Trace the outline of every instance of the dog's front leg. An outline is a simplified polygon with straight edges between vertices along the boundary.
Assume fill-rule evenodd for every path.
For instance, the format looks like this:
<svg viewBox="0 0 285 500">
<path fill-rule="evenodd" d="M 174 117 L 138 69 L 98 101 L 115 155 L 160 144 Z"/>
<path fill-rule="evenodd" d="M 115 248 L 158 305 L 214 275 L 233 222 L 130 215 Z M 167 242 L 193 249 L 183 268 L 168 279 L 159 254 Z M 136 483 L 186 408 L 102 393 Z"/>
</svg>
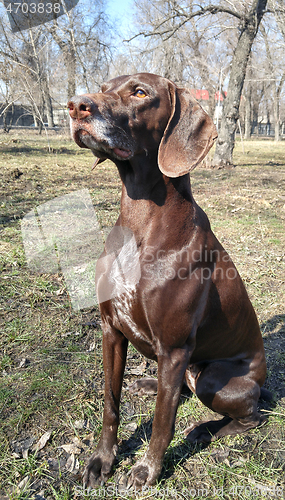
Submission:
<svg viewBox="0 0 285 500">
<path fill-rule="evenodd" d="M 130 478 L 128 484 L 129 487 L 140 489 L 144 486 L 154 485 L 160 474 L 162 467 L 165 452 L 174 434 L 175 420 L 177 409 L 186 370 L 190 356 L 190 350 L 186 347 L 179 349 L 173 349 L 158 356 L 158 379 L 157 398 L 150 442 L 147 450 L 144 455 L 132 469 Z"/>
<path fill-rule="evenodd" d="M 128 341 L 119 331 L 108 325 L 103 326 L 103 356 L 105 380 L 105 399 L 103 421 L 103 425 L 100 440 L 95 451 L 92 455 L 85 470 L 83 481 L 85 487 L 92 487 L 103 484 L 111 475 L 117 452 L 117 433 L 119 422 L 119 407 L 122 384 L 126 360 Z"/>
</svg>

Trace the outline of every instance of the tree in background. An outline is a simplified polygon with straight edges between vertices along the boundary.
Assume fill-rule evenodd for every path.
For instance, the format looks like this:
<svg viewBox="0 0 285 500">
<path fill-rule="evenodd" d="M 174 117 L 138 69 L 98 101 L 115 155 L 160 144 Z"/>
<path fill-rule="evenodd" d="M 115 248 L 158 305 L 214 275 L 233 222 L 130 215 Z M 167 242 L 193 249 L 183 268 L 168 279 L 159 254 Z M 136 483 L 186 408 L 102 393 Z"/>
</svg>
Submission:
<svg viewBox="0 0 285 500">
<path fill-rule="evenodd" d="M 274 135 L 277 141 L 281 139 L 281 123 L 284 122 L 285 115 L 282 106 L 282 94 L 284 90 L 284 80 L 285 76 L 284 65 L 284 57 L 285 41 L 279 26 L 282 18 L 282 12 L 280 12 L 281 16 L 266 16 L 261 23 L 259 31 L 253 48 L 252 49 L 243 88 L 243 92 L 240 109 L 240 116 L 245 138 L 249 139 L 253 131 L 258 133 L 261 126 L 266 129 L 266 135 L 272 135 L 271 124 L 273 120 L 275 126 Z M 272 2 L 268 4 L 270 10 L 274 13 Z"/>
<path fill-rule="evenodd" d="M 224 71 L 222 77 L 227 73 L 226 69 L 229 65 L 232 48 L 235 38 L 232 33 L 232 26 L 225 16 L 221 16 L 222 27 L 218 22 L 214 24 L 210 15 L 197 16 L 197 7 L 194 1 L 187 2 L 187 9 L 183 9 L 182 2 L 177 3 L 171 0 L 159 0 L 154 3 L 149 0 L 145 0 L 143 4 L 139 3 L 135 21 L 134 35 L 129 39 L 132 43 L 130 49 L 131 58 L 135 61 L 140 61 L 139 67 L 150 71 L 157 72 L 181 85 L 187 85 L 197 89 L 205 88 L 209 90 L 212 111 L 214 112 L 214 100 L 221 67 Z"/>
<path fill-rule="evenodd" d="M 12 34 L 5 20 L 0 20 L 0 36 L 1 40 L 0 51 L 0 56 L 2 63 L 6 68 L 6 72 L 1 78 L 3 83 L 5 83 L 3 76 L 6 75 L 6 81 L 5 87 L 7 88 L 8 78 L 10 82 L 9 98 L 7 94 L 6 100 L 9 99 L 9 105 L 12 106 L 17 101 L 28 103 L 32 106 L 35 122 L 43 123 L 44 114 L 46 115 L 50 126 L 54 126 L 51 100 L 48 76 L 48 67 L 45 48 L 47 43 L 43 35 L 43 31 L 42 27 L 27 30 L 12 35 Z M 7 76 L 7 72 L 9 72 L 9 79 Z M 4 109 L 3 116 L 6 113 Z"/>
<path fill-rule="evenodd" d="M 229 79 L 226 98 L 223 103 L 223 111 L 213 164 L 218 165 L 231 164 L 242 92 L 246 75 L 247 66 L 252 47 L 258 33 L 261 21 L 266 13 L 272 16 L 273 10 L 267 9 L 267 0 L 239 0 L 233 3 L 228 0 L 211 1 L 203 0 L 198 4 L 191 2 L 178 2 L 174 0 L 159 0 L 152 8 L 156 9 L 157 15 L 153 15 L 151 9 L 151 2 L 145 0 L 144 9 L 141 8 L 141 1 L 138 17 L 141 27 L 132 39 L 142 36 L 146 39 L 159 39 L 167 44 L 172 37 L 180 38 L 181 33 L 187 33 L 191 42 L 188 46 L 195 57 L 194 75 L 197 70 L 203 75 L 202 68 L 204 68 L 204 84 L 211 88 L 211 78 L 214 86 L 217 79 L 217 64 L 214 72 L 215 63 L 211 68 L 211 59 L 220 62 L 220 82 L 226 69 L 229 69 Z M 174 76 L 181 65 L 180 59 L 176 59 L 176 68 L 173 62 Z M 224 45 L 225 33 L 231 30 L 231 36 Z M 280 10 L 284 0 L 275 0 Z M 150 42 L 146 42 L 147 50 L 149 50 Z M 231 45 L 232 49 L 231 57 L 229 54 Z"/>
<path fill-rule="evenodd" d="M 102 80 L 105 80 L 109 72 L 109 68 L 112 52 L 111 42 L 112 43 L 111 29 L 104 11 L 104 2 L 101 0 L 81 0 L 74 9 L 55 20 L 52 24 L 48 23 L 46 28 L 52 37 L 57 46 L 60 60 L 63 62 L 67 77 L 67 100 L 75 94 L 78 87 L 84 92 L 88 92 L 98 87 Z"/>
<path fill-rule="evenodd" d="M 44 122 L 48 122 L 49 127 L 54 127 L 53 110 L 53 101 L 63 106 L 71 96 L 78 92 L 84 92 L 97 89 L 99 84 L 107 77 L 111 58 L 111 31 L 104 13 L 103 2 L 99 0 L 91 1 L 83 0 L 71 11 L 49 23 L 13 34 L 8 23 L 7 16 L 3 15 L 0 21 L 0 64 L 3 68 L 7 68 L 0 76 L 0 89 L 4 106 L 0 115 L 5 118 L 5 114 L 16 102 L 31 105 L 35 123 L 41 128 Z M 5 12 L 2 5 L 0 12 Z M 83 14 L 88 10 L 88 16 Z"/>
<path fill-rule="evenodd" d="M 247 66 L 253 43 L 258 31 L 260 23 L 264 15 L 267 2 L 267 0 L 253 0 L 251 5 L 241 13 L 238 14 L 240 21 L 240 25 L 239 29 L 240 33 L 236 47 L 233 56 L 229 81 L 227 92 L 227 96 L 224 103 L 223 112 L 220 129 L 213 161 L 213 165 L 219 165 L 232 164 L 232 157 L 235 141 L 235 135 L 237 123 L 239 116 L 239 109 L 246 72 Z M 230 15 L 238 15 L 237 13 L 231 10 Z"/>
<path fill-rule="evenodd" d="M 53 120 L 53 104 L 63 106 L 73 94 L 96 91 L 102 82 L 110 77 L 140 71 L 154 72 L 171 79 L 180 85 L 196 89 L 208 89 L 207 111 L 219 122 L 219 134 L 214 161 L 218 165 L 231 163 L 237 122 L 239 118 L 246 137 L 256 130 L 261 114 L 271 114 L 270 107 L 274 111 L 276 127 L 275 136 L 280 137 L 284 77 L 282 72 L 285 43 L 285 15 L 284 0 L 200 0 L 199 5 L 193 0 L 182 1 L 170 0 L 134 0 L 134 23 L 128 44 L 122 44 L 122 36 L 115 39 L 115 27 L 109 25 L 103 0 L 81 0 L 76 7 L 57 19 L 39 27 L 12 34 L 4 15 L 0 21 L 0 65 L 3 69 L 0 77 L 1 113 L 6 120 L 5 128 L 9 129 L 8 111 L 16 101 L 32 106 L 35 123 L 47 121 L 51 127 Z M 122 48 L 114 51 L 115 43 Z M 217 106 L 217 99 L 224 101 Z"/>
<path fill-rule="evenodd" d="M 276 57 L 276 52 L 271 50 L 270 44 L 267 38 L 266 49 L 268 57 L 270 69 L 276 76 L 274 84 L 274 101 L 275 135 L 275 140 L 280 141 L 280 99 L 285 80 L 284 60 L 285 40 L 285 8 L 283 0 L 271 0 L 270 5 L 272 5 L 273 11 L 275 15 L 276 22 L 283 39 L 283 43 L 281 45 L 279 41 L 279 56 Z M 276 66 L 276 60 L 278 60 L 277 67 Z"/>
<path fill-rule="evenodd" d="M 2 84 L 0 88 L 0 101 L 2 104 L 1 108 L 1 112 L 3 119 L 3 129 L 7 134 L 10 130 L 12 125 L 14 113 L 14 108 L 13 95 L 15 91 L 13 70 L 13 66 L 10 61 L 7 59 L 0 64 L 0 70 L 2 77 Z M 11 113 L 9 118 L 9 110 Z"/>
<path fill-rule="evenodd" d="M 275 140 L 278 141 L 280 140 L 280 97 L 281 93 L 285 80 L 285 69 L 283 65 L 280 65 L 280 58 L 276 57 L 276 52 L 278 49 L 278 42 L 272 44 L 272 37 L 269 41 L 268 31 L 262 26 L 261 31 L 263 37 L 266 50 L 267 60 L 267 68 L 268 85 L 270 92 L 270 97 L 273 102 L 273 107 L 275 127 Z M 282 57 L 283 59 L 284 48 L 282 46 Z M 275 52 L 273 57 L 273 51 Z"/>
</svg>

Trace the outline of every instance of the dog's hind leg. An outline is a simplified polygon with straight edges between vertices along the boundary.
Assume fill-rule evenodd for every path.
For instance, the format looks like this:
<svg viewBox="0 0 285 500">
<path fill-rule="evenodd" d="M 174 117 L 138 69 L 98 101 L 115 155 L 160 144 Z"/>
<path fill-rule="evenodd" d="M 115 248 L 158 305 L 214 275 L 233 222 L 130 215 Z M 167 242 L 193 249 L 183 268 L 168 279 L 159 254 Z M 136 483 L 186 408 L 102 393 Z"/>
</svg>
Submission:
<svg viewBox="0 0 285 500">
<path fill-rule="evenodd" d="M 264 382 L 258 380 L 259 369 L 254 371 L 246 361 L 241 360 L 237 361 L 220 361 L 209 363 L 201 372 L 197 378 L 195 391 L 199 399 L 210 409 L 226 417 L 221 420 L 216 420 L 200 423 L 195 423 L 185 431 L 188 440 L 192 442 L 208 442 L 227 435 L 235 435 L 244 432 L 261 424 L 263 420 L 257 410 L 257 403 L 260 396 L 260 384 Z"/>
</svg>

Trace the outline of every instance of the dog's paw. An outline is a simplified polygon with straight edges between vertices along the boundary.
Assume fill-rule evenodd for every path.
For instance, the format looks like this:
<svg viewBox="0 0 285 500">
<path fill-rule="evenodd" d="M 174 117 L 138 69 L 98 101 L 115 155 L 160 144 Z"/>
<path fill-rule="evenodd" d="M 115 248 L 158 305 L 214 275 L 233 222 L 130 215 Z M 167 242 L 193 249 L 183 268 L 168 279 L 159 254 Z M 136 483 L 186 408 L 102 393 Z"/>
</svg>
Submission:
<svg viewBox="0 0 285 500">
<path fill-rule="evenodd" d="M 128 387 L 128 391 L 132 394 L 135 394 L 140 396 L 147 395 L 155 395 L 157 392 L 157 385 L 158 383 L 156 379 L 150 378 L 144 378 L 136 381 Z"/>
<path fill-rule="evenodd" d="M 144 487 L 153 486 L 156 482 L 160 474 L 162 466 L 161 461 L 153 459 L 149 460 L 146 455 L 141 458 L 139 462 L 132 467 L 130 475 L 127 486 L 136 490 L 144 490 Z"/>
<path fill-rule="evenodd" d="M 147 482 L 149 475 L 149 469 L 147 465 L 142 465 L 143 464 L 135 466 L 132 470 L 130 477 L 128 481 L 128 488 L 133 488 L 137 490 L 141 490 L 147 483 Z"/>
<path fill-rule="evenodd" d="M 256 425 L 250 423 L 246 426 L 243 427 L 237 420 L 233 420 L 229 417 L 225 417 L 221 419 L 203 422 L 204 421 L 192 423 L 190 427 L 184 431 L 187 441 L 194 443 L 202 443 L 206 444 L 216 440 L 227 435 L 234 435 L 238 433 L 243 432 L 248 429 Z"/>
<path fill-rule="evenodd" d="M 116 456 L 117 448 L 116 445 L 111 452 L 104 452 L 97 448 L 90 458 L 88 463 L 84 471 L 83 476 L 83 484 L 85 488 L 92 488 L 103 485 L 112 475 L 112 471 Z"/>
<path fill-rule="evenodd" d="M 154 485 L 159 474 L 156 474 L 148 464 L 142 464 L 142 463 L 134 466 L 131 471 L 131 474 L 128 481 L 128 488 L 133 489 L 137 491 L 141 491 L 146 487 Z"/>
<path fill-rule="evenodd" d="M 212 437 L 206 425 L 208 425 L 200 422 L 193 422 L 184 432 L 187 441 L 194 444 L 195 443 L 202 443 L 200 444 L 210 443 L 212 439 Z"/>
</svg>

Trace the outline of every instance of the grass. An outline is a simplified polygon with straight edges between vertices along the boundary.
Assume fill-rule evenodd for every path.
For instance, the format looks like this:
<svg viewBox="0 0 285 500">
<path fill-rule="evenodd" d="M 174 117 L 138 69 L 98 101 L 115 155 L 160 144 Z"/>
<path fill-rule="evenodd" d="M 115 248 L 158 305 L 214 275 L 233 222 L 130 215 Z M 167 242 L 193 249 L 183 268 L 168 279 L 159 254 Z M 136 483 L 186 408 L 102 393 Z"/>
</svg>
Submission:
<svg viewBox="0 0 285 500">
<path fill-rule="evenodd" d="M 95 497 L 81 489 L 80 473 L 99 436 L 102 423 L 104 378 L 102 361 L 100 319 L 97 307 L 77 311 L 73 310 L 62 275 L 32 272 L 27 265 L 21 236 L 20 221 L 28 212 L 49 200 L 86 187 L 89 191 L 102 229 L 112 228 L 119 213 L 120 183 L 114 164 L 106 162 L 91 172 L 93 157 L 89 151 L 81 150 L 66 136 L 54 135 L 50 137 L 50 152 L 45 137 L 11 131 L 10 135 L 0 134 L 1 166 L 0 202 L 1 208 L 0 249 L 0 443 L 0 499 L 49 499 L 64 500 Z M 284 257 L 285 237 L 285 142 L 253 141 L 244 143 L 245 153 L 238 142 L 235 151 L 235 168 L 216 170 L 200 167 L 191 175 L 194 197 L 209 216 L 213 229 L 234 260 L 245 283 L 257 313 L 264 339 L 268 364 L 267 386 L 274 394 L 274 404 L 262 403 L 260 410 L 269 417 L 266 424 L 243 435 L 224 438 L 206 447 L 191 445 L 185 441 L 183 432 L 191 420 L 205 419 L 205 414 L 211 416 L 195 396 L 182 395 L 178 409 L 175 436 L 166 453 L 162 476 L 155 490 L 146 492 L 144 498 L 222 498 L 227 499 L 280 498 L 284 496 L 285 430 L 285 314 Z M 142 365 L 143 357 L 130 346 L 123 388 L 121 410 L 122 421 L 119 431 L 119 453 L 113 477 L 97 498 L 131 498 L 124 490 L 126 476 L 137 457 L 141 456 L 150 437 L 155 397 L 130 397 L 126 386 L 137 377 L 132 371 Z M 36 453 L 32 448 L 46 431 L 52 432 L 45 446 Z M 144 371 L 147 375 L 155 375 L 156 365 L 150 361 Z M 76 443 L 75 453 L 69 453 L 61 446 Z M 117 484 L 122 492 L 116 491 Z"/>
</svg>

